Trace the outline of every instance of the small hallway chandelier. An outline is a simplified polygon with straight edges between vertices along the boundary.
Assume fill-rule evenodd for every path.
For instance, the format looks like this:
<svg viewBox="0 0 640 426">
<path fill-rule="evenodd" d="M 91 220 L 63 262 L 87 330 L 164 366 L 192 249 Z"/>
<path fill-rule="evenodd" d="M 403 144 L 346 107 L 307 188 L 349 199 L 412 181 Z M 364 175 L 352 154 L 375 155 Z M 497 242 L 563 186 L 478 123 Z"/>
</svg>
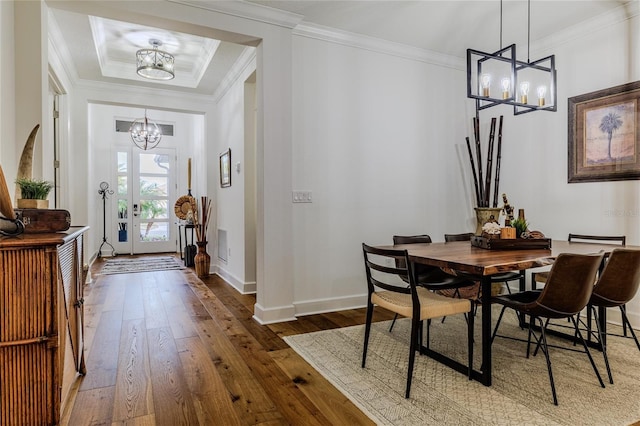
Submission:
<svg viewBox="0 0 640 426">
<path fill-rule="evenodd" d="M 148 120 L 146 108 L 145 110 L 144 118 L 136 119 L 132 124 L 129 130 L 130 135 L 133 142 L 137 147 L 143 150 L 149 150 L 154 148 L 158 145 L 162 138 L 162 133 L 160 127 L 155 122 Z"/>
<path fill-rule="evenodd" d="M 530 20 L 531 0 L 526 1 L 528 9 L 527 16 L 528 21 L 527 48 L 527 62 L 516 59 L 516 48 L 515 43 L 502 49 L 502 0 L 500 0 L 500 49 L 492 54 L 472 49 L 467 49 L 467 97 L 476 100 L 476 117 L 481 110 L 498 105 L 512 105 L 515 115 L 536 111 L 557 111 L 555 55 L 533 61 L 529 60 L 530 40 Z"/>
<path fill-rule="evenodd" d="M 137 74 L 145 78 L 156 80 L 170 80 L 175 77 L 174 70 L 174 65 L 175 59 L 173 55 L 158 49 L 162 45 L 162 41 L 155 39 L 150 39 L 149 42 L 153 47 L 150 49 L 141 49 L 136 52 L 137 66 Z"/>
</svg>

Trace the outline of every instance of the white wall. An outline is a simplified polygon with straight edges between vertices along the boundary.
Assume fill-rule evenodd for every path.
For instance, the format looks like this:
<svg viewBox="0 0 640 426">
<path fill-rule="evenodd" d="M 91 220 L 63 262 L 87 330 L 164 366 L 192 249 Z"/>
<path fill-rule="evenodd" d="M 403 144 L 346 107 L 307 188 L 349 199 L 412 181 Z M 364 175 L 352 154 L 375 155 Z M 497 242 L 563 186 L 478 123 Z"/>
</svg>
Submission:
<svg viewBox="0 0 640 426">
<path fill-rule="evenodd" d="M 640 73 L 637 66 L 640 56 L 638 49 L 629 49 L 629 42 L 638 39 L 639 20 L 637 16 L 631 21 L 623 21 L 595 30 L 585 29 L 579 38 L 573 38 L 553 47 L 553 52 L 542 52 L 540 56 L 551 53 L 556 54 L 558 73 L 558 111 L 554 113 L 533 113 L 511 119 L 515 126 L 506 127 L 505 136 L 511 153 L 503 152 L 503 168 L 504 188 L 516 208 L 525 208 L 529 220 L 534 228 L 539 229 L 554 238 L 564 239 L 569 232 L 592 234 L 626 234 L 630 244 L 640 244 L 639 209 L 639 181 L 580 183 L 567 184 L 568 146 L 568 98 L 574 96 L 622 84 L 640 79 Z M 620 216 L 608 213 L 616 210 L 627 213 Z M 635 70 L 631 72 L 630 64 L 635 64 Z"/>
<path fill-rule="evenodd" d="M 243 166 L 245 162 L 245 81 L 256 69 L 255 55 L 238 74 L 234 84 L 217 103 L 216 126 L 214 130 L 216 143 L 211 156 L 217 161 L 214 168 L 219 177 L 219 154 L 231 148 L 231 187 L 221 188 L 218 179 L 215 185 L 217 189 L 216 207 L 217 215 L 217 222 L 216 227 L 227 232 L 227 244 L 228 250 L 226 262 L 218 258 L 216 250 L 214 259 L 217 265 L 217 272 L 241 292 L 245 293 L 255 291 L 256 285 L 254 279 L 246 277 L 245 252 L 245 177 L 247 170 Z M 240 173 L 235 170 L 238 161 L 241 165 Z"/>
<path fill-rule="evenodd" d="M 14 11 L 13 2 L 2 1 L 0 5 L 0 163 L 6 178 L 9 191 L 13 200 L 13 183 L 12 178 L 16 176 L 17 166 L 16 158 L 15 127 L 15 110 L 14 57 Z"/>
<path fill-rule="evenodd" d="M 313 203 L 293 204 L 295 304 L 297 315 L 364 305 L 366 292 L 361 244 L 392 244 L 392 236 L 427 233 L 436 241 L 442 241 L 444 232 L 464 232 L 472 229 L 470 205 L 466 206 L 462 200 L 454 202 L 455 194 L 464 192 L 461 175 L 456 166 L 456 144 L 465 139 L 464 71 L 430 64 L 420 61 L 297 35 L 294 39 L 293 120 L 293 190 L 312 191 Z"/>
</svg>

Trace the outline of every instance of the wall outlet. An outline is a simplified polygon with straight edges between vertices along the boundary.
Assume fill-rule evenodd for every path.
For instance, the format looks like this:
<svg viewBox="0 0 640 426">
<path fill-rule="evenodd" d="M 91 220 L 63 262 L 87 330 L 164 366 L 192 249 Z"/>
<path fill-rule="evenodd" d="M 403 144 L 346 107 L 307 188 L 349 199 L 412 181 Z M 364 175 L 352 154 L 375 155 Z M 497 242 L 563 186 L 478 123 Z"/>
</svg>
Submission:
<svg viewBox="0 0 640 426">
<path fill-rule="evenodd" d="M 293 203 L 311 203 L 312 201 L 312 192 L 310 191 L 293 191 L 292 195 L 292 199 Z"/>
</svg>

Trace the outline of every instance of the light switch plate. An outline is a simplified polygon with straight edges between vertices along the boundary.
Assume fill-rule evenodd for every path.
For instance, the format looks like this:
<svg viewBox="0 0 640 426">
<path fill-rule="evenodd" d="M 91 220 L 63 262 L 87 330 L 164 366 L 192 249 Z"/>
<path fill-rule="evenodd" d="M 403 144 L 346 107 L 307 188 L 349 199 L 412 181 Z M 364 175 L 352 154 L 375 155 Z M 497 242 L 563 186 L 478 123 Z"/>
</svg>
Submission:
<svg viewBox="0 0 640 426">
<path fill-rule="evenodd" d="M 312 201 L 312 192 L 310 191 L 293 191 L 292 194 L 292 199 L 293 203 L 311 203 Z"/>
</svg>

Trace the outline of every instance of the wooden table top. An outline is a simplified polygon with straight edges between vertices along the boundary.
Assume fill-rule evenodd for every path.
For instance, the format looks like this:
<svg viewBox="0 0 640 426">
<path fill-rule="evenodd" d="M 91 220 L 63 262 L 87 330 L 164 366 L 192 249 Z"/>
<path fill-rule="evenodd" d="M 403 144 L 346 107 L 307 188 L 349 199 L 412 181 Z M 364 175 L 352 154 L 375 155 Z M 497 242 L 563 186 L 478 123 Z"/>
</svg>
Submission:
<svg viewBox="0 0 640 426">
<path fill-rule="evenodd" d="M 412 262 L 453 269 L 478 275 L 491 275 L 501 272 L 522 270 L 551 265 L 558 254 L 563 253 L 596 253 L 602 250 L 609 254 L 613 249 L 623 247 L 615 244 L 597 243 L 571 242 L 564 240 L 553 240 L 551 250 L 538 249 L 514 250 L 491 250 L 474 247 L 467 241 L 421 244 L 409 244 L 380 247 L 395 249 L 406 249 Z M 628 245 L 624 248 L 640 249 L 640 247 Z"/>
<path fill-rule="evenodd" d="M 33 233 L 21 234 L 17 236 L 0 236 L 0 249 L 14 249 L 17 247 L 26 247 L 50 245 L 55 246 L 63 244 L 67 241 L 77 237 L 78 234 L 85 232 L 90 228 L 86 226 L 72 226 L 66 231 L 54 233 Z"/>
</svg>

